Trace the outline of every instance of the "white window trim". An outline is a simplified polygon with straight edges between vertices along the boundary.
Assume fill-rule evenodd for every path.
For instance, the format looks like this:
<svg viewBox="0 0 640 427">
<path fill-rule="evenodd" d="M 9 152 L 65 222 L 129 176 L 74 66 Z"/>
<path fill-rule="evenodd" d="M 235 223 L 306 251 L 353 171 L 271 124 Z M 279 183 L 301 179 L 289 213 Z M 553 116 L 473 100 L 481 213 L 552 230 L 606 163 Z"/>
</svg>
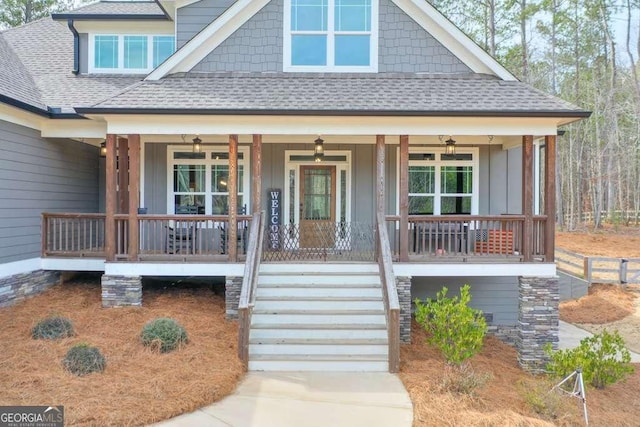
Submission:
<svg viewBox="0 0 640 427">
<path fill-rule="evenodd" d="M 325 150 L 325 156 L 345 156 L 347 161 L 323 161 L 319 163 L 312 161 L 292 161 L 291 156 L 301 155 L 305 156 L 313 156 L 313 150 L 285 150 L 285 159 L 284 184 L 282 191 L 284 195 L 283 224 L 287 224 L 291 223 L 290 201 L 289 188 L 289 176 L 290 170 L 295 170 L 295 182 L 294 205 L 296 207 L 300 206 L 300 166 L 336 166 L 336 202 L 335 213 L 336 223 L 340 222 L 341 201 L 339 195 L 341 180 L 341 171 L 346 171 L 346 189 L 345 202 L 346 206 L 345 213 L 346 222 L 351 223 L 352 172 L 352 160 L 351 151 L 343 150 L 335 151 Z M 300 223 L 299 209 L 295 209 L 293 213 L 293 223 L 297 225 Z"/>
<path fill-rule="evenodd" d="M 205 159 L 173 159 L 174 152 L 187 152 L 191 150 L 191 146 L 179 145 L 167 146 L 167 215 L 174 215 L 174 195 L 173 166 L 177 164 L 190 164 L 205 165 L 205 215 L 212 215 L 212 203 L 211 196 L 225 193 L 213 192 L 211 182 L 211 166 L 223 164 L 228 166 L 228 160 L 215 160 L 211 159 L 211 152 L 229 152 L 229 146 L 203 146 L 202 152 L 205 153 Z M 242 194 L 244 202 L 247 208 L 246 213 L 251 212 L 251 190 L 250 185 L 251 181 L 250 176 L 250 148 L 247 146 L 238 146 L 238 153 L 243 153 L 243 159 L 238 159 L 238 166 L 242 165 L 244 170 L 243 183 L 243 191 L 238 194 Z M 193 193 L 196 194 L 203 194 L 203 192 Z"/>
<path fill-rule="evenodd" d="M 337 66 L 333 64 L 335 57 L 335 45 L 333 36 L 343 34 L 352 34 L 356 35 L 360 32 L 342 32 L 334 30 L 334 15 L 333 0 L 329 0 L 328 23 L 327 31 L 317 32 L 319 34 L 327 34 L 327 65 L 323 66 L 309 66 L 291 65 L 291 40 L 292 36 L 291 25 L 291 0 L 285 0 L 284 10 L 283 45 L 283 72 L 342 72 L 347 73 L 349 72 L 378 73 L 378 58 L 379 10 L 378 0 L 372 0 L 371 5 L 371 32 L 361 32 L 361 34 L 370 34 L 370 66 Z M 310 34 L 314 34 L 313 30 L 305 33 Z"/>
<path fill-rule="evenodd" d="M 434 212 L 433 216 L 441 216 L 441 198 L 443 194 L 440 190 L 441 179 L 440 174 L 440 167 L 445 166 L 473 166 L 472 174 L 471 215 L 479 215 L 479 148 L 456 147 L 456 154 L 472 154 L 472 160 L 449 161 L 440 160 L 440 155 L 445 153 L 445 149 L 440 147 L 409 147 L 409 154 L 432 153 L 436 154 L 436 160 L 413 161 L 409 161 L 409 164 L 422 164 L 436 167 L 435 174 L 435 179 L 434 208 Z M 400 215 L 400 150 L 398 146 L 396 150 L 396 215 Z M 443 193 L 452 196 L 458 195 L 455 193 Z"/>
<path fill-rule="evenodd" d="M 104 33 L 90 33 L 88 39 L 88 73 L 93 74 L 147 74 L 153 70 L 153 56 L 154 50 L 153 41 L 154 37 L 174 37 L 174 52 L 176 47 L 176 37 L 172 34 L 145 34 L 106 32 Z M 125 36 L 147 36 L 147 67 L 142 69 L 124 68 L 124 40 Z M 95 67 L 95 36 L 114 36 L 118 37 L 118 68 L 99 68 Z"/>
</svg>

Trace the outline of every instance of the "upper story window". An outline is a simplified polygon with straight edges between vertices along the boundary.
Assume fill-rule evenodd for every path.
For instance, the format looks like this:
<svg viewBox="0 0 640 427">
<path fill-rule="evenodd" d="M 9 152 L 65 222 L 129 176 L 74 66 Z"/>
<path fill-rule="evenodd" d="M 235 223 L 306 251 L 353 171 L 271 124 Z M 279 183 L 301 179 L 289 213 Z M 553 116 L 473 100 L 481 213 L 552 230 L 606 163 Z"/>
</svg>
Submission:
<svg viewBox="0 0 640 427">
<path fill-rule="evenodd" d="M 90 39 L 89 58 L 89 73 L 148 73 L 159 65 L 175 51 L 175 37 L 171 35 L 92 35 Z"/>
<path fill-rule="evenodd" d="M 284 57 L 284 71 L 337 72 L 376 72 L 377 68 L 378 0 L 285 0 Z"/>
</svg>

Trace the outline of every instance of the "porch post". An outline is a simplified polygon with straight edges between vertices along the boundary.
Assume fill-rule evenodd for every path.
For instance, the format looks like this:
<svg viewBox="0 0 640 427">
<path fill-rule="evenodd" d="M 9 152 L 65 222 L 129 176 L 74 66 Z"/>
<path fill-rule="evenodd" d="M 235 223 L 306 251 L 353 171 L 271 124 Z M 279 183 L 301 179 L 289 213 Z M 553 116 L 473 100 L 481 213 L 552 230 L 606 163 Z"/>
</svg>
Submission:
<svg viewBox="0 0 640 427">
<path fill-rule="evenodd" d="M 376 171 L 376 217 L 377 219 L 381 214 L 384 219 L 385 211 L 384 205 L 385 201 L 384 195 L 385 187 L 385 135 L 376 135 L 376 164 L 377 162 Z"/>
<path fill-rule="evenodd" d="M 522 250 L 523 254 L 523 258 L 525 262 L 531 262 L 533 258 L 532 256 L 533 238 L 533 218 L 534 196 L 534 173 L 533 150 L 533 135 L 523 136 L 522 161 L 522 212 L 525 217 L 523 231 L 523 246 Z"/>
<path fill-rule="evenodd" d="M 128 259 L 131 261 L 137 261 L 139 248 L 139 229 L 138 214 L 140 181 L 140 134 L 132 134 L 128 136 L 129 164 L 129 182 L 128 209 L 129 213 L 128 230 Z"/>
<path fill-rule="evenodd" d="M 118 149 L 117 153 L 118 157 L 117 167 L 118 171 L 118 184 L 117 188 L 118 196 L 118 206 L 117 213 L 124 214 L 122 213 L 127 213 L 128 205 L 128 173 L 129 169 L 128 160 L 128 140 L 125 138 L 118 138 Z"/>
<path fill-rule="evenodd" d="M 237 176 L 237 165 L 238 143 L 238 135 L 233 135 L 229 135 L 229 175 L 228 179 L 229 203 L 229 214 L 227 240 L 226 242 L 228 249 L 229 261 L 233 262 L 237 262 Z"/>
<path fill-rule="evenodd" d="M 545 262 L 554 262 L 555 240 L 556 206 L 556 157 L 557 153 L 556 149 L 556 135 L 547 135 L 545 138 L 545 192 L 544 199 L 545 213 L 547 217 L 545 228 Z"/>
<path fill-rule="evenodd" d="M 261 199 L 262 189 L 261 185 L 262 179 L 262 135 L 258 134 L 253 134 L 252 161 L 252 168 L 253 172 L 252 183 L 252 213 L 256 213 L 261 211 Z"/>
<path fill-rule="evenodd" d="M 400 232 L 399 236 L 400 242 L 400 262 L 409 262 L 408 250 L 409 244 L 409 231 L 408 213 L 409 203 L 408 192 L 409 190 L 408 175 L 409 143 L 409 139 L 408 135 L 400 135 L 400 167 L 399 198 L 400 220 L 399 228 Z"/>
<path fill-rule="evenodd" d="M 105 251 L 106 261 L 115 261 L 115 246 L 116 237 L 115 232 L 115 221 L 114 217 L 117 207 L 116 180 L 116 134 L 108 134 L 106 138 L 106 146 L 107 150 L 106 161 L 106 178 L 105 189 L 106 193 L 105 208 Z"/>
</svg>

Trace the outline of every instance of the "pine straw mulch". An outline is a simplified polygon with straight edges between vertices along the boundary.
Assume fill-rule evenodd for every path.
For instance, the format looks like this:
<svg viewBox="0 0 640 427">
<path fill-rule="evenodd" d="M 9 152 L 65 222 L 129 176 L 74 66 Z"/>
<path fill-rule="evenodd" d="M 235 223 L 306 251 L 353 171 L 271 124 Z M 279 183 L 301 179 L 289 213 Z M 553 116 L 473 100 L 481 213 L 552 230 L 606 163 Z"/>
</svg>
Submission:
<svg viewBox="0 0 640 427">
<path fill-rule="evenodd" d="M 560 304 L 560 319 L 566 322 L 584 324 L 584 323 L 599 324 L 611 323 L 625 318 L 635 312 L 634 301 L 637 296 L 618 285 L 594 284 L 589 287 L 588 295 L 578 299 L 564 302 Z"/>
<path fill-rule="evenodd" d="M 426 333 L 414 322 L 412 326 L 412 343 L 401 347 L 401 378 L 410 395 L 414 410 L 414 426 L 554 426 L 579 426 L 585 424 L 575 399 L 567 398 L 562 412 L 557 419 L 545 420 L 528 406 L 524 397 L 525 392 L 537 388 L 545 392 L 553 382 L 543 376 L 535 376 L 528 374 L 519 368 L 515 350 L 494 337 L 487 337 L 482 351 L 470 360 L 476 373 L 490 373 L 490 378 L 484 386 L 478 389 L 475 396 L 457 394 L 443 391 L 441 386 L 444 375 L 444 361 L 438 350 L 426 344 Z M 587 389 L 587 396 L 590 426 L 637 426 L 640 419 L 640 365 L 636 365 L 636 372 L 627 381 L 613 385 L 604 390 Z"/>
<path fill-rule="evenodd" d="M 237 355 L 237 323 L 225 320 L 224 299 L 214 294 L 212 290 L 204 287 L 144 290 L 142 308 L 101 309 L 101 293 L 99 281 L 94 279 L 56 285 L 42 294 L 11 307 L 0 309 L 0 379 L 0 405 L 64 405 L 66 425 L 122 426 L 147 424 L 185 413 L 218 400 L 233 392 L 244 372 Z M 139 337 L 142 327 L 149 321 L 159 317 L 172 317 L 184 326 L 189 336 L 189 344 L 171 353 L 157 354 L 142 346 Z M 62 369 L 62 359 L 70 347 L 79 342 L 85 342 L 98 347 L 108 360 L 104 373 L 77 377 Z M 57 341 L 33 340 L 30 335 L 31 328 L 41 319 L 54 314 L 69 317 L 73 322 L 77 336 Z"/>
<path fill-rule="evenodd" d="M 584 230 L 569 232 L 556 232 L 556 246 L 564 249 L 584 255 L 602 257 L 625 258 L 640 258 L 640 227 L 617 227 L 606 225 L 600 229 L 593 231 L 588 231 Z"/>
</svg>

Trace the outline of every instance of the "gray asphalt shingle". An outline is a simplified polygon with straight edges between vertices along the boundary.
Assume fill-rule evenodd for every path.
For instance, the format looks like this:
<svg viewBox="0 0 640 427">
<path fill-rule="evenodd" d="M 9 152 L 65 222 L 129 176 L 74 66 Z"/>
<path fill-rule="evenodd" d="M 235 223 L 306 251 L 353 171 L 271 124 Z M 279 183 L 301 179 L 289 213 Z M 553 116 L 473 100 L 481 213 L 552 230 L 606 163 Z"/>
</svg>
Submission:
<svg viewBox="0 0 640 427">
<path fill-rule="evenodd" d="M 164 13 L 155 1 L 103 1 L 83 6 L 71 11 L 61 13 L 61 15 L 147 15 L 159 15 L 159 17 L 165 17 Z"/>
</svg>

